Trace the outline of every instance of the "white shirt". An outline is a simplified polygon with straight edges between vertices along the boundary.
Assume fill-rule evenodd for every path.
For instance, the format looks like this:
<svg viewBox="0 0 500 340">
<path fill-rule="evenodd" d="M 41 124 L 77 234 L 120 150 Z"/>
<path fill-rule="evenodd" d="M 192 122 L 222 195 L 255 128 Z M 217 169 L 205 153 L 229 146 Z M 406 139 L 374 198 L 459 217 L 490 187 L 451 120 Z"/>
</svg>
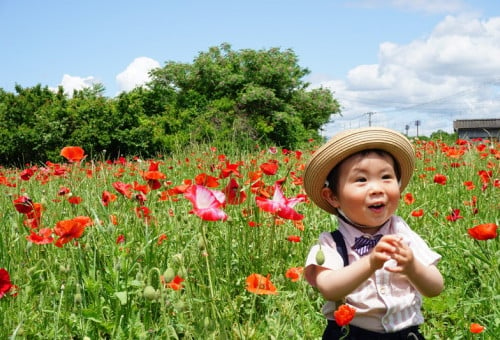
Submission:
<svg viewBox="0 0 500 340">
<path fill-rule="evenodd" d="M 421 312 L 422 296 L 413 286 L 404 275 L 390 272 L 381 267 L 371 277 L 346 297 L 346 303 L 356 309 L 355 317 L 351 324 L 365 329 L 381 333 L 392 332 L 423 323 L 423 317 Z M 424 240 L 417 234 L 398 216 L 392 216 L 387 223 L 381 227 L 377 234 L 387 235 L 394 234 L 401 236 L 412 250 L 415 258 L 426 266 L 434 265 L 440 260 L 441 256 L 430 249 Z M 311 248 L 306 261 L 306 266 L 316 265 L 316 252 L 321 248 L 325 255 L 325 261 L 322 267 L 334 270 L 343 268 L 343 259 L 336 249 L 336 245 L 330 232 L 322 232 L 319 238 L 319 242 Z M 342 234 L 346 244 L 349 262 L 352 263 L 360 259 L 359 255 L 351 249 L 354 243 L 355 237 L 366 235 L 338 218 L 339 230 Z M 327 301 L 323 307 L 322 311 L 326 318 L 333 320 L 333 313 L 337 307 L 333 301 Z M 316 286 L 314 278 L 308 277 L 306 270 L 306 278 L 312 286 Z"/>
</svg>

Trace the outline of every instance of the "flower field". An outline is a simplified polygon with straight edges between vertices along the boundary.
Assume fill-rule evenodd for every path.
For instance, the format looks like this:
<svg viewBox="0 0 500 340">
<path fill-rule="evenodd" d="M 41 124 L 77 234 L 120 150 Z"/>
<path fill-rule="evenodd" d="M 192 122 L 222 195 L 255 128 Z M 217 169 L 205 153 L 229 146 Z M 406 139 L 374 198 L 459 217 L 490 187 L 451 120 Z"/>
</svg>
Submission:
<svg viewBox="0 0 500 340">
<path fill-rule="evenodd" d="M 321 231 L 335 229 L 334 220 L 309 202 L 302 189 L 302 170 L 315 146 L 312 142 L 308 150 L 258 149 L 248 154 L 236 149 L 223 153 L 211 147 L 191 146 L 189 150 L 148 160 L 138 158 L 90 161 L 78 146 L 61 149 L 62 160 L 27 166 L 20 169 L 0 168 L 1 207 L 0 260 L 0 339 L 319 339 L 326 323 L 320 311 L 323 300 L 302 278 L 302 269 L 309 247 L 314 244 Z M 498 228 L 500 217 L 500 143 L 485 140 L 445 142 L 415 140 L 417 163 L 414 177 L 403 194 L 398 212 L 443 258 L 439 264 L 447 287 L 439 297 L 424 300 L 426 322 L 421 328 L 427 339 L 494 339 L 500 332 L 500 285 Z"/>
</svg>

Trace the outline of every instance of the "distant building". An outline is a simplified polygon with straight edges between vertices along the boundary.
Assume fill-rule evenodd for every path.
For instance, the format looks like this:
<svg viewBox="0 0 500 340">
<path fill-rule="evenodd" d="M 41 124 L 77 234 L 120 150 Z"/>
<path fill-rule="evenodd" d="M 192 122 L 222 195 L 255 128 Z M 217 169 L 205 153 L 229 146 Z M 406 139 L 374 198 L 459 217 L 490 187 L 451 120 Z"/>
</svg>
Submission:
<svg viewBox="0 0 500 340">
<path fill-rule="evenodd" d="M 469 120 L 454 120 L 453 125 L 454 131 L 458 134 L 458 138 L 465 139 L 484 138 L 489 139 L 493 139 L 500 140 L 500 119 L 471 119 Z"/>
</svg>

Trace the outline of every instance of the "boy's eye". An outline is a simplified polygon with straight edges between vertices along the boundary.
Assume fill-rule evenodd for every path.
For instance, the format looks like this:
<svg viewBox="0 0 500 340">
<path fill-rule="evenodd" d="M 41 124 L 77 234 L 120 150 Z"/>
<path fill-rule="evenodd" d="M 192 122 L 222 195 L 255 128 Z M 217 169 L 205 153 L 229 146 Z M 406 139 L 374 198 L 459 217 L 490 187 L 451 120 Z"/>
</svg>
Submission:
<svg viewBox="0 0 500 340">
<path fill-rule="evenodd" d="M 383 180 L 387 179 L 391 179 L 394 177 L 392 175 L 388 174 L 381 177 L 383 178 L 381 179 L 385 179 Z"/>
<path fill-rule="evenodd" d="M 359 177 L 354 181 L 359 182 L 366 182 L 366 178 L 362 177 Z"/>
</svg>

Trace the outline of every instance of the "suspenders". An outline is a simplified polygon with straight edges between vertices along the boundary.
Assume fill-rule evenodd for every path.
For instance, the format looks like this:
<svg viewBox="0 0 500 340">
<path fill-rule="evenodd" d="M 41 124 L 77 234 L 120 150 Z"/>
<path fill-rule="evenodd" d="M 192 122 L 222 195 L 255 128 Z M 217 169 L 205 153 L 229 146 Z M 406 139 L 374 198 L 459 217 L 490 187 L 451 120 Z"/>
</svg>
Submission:
<svg viewBox="0 0 500 340">
<path fill-rule="evenodd" d="M 347 248 L 343 237 L 339 230 L 334 230 L 336 231 L 331 232 L 333 238 L 336 244 L 336 246 L 338 253 L 342 256 L 344 264 L 345 267 L 349 264 L 347 252 Z"/>
</svg>

